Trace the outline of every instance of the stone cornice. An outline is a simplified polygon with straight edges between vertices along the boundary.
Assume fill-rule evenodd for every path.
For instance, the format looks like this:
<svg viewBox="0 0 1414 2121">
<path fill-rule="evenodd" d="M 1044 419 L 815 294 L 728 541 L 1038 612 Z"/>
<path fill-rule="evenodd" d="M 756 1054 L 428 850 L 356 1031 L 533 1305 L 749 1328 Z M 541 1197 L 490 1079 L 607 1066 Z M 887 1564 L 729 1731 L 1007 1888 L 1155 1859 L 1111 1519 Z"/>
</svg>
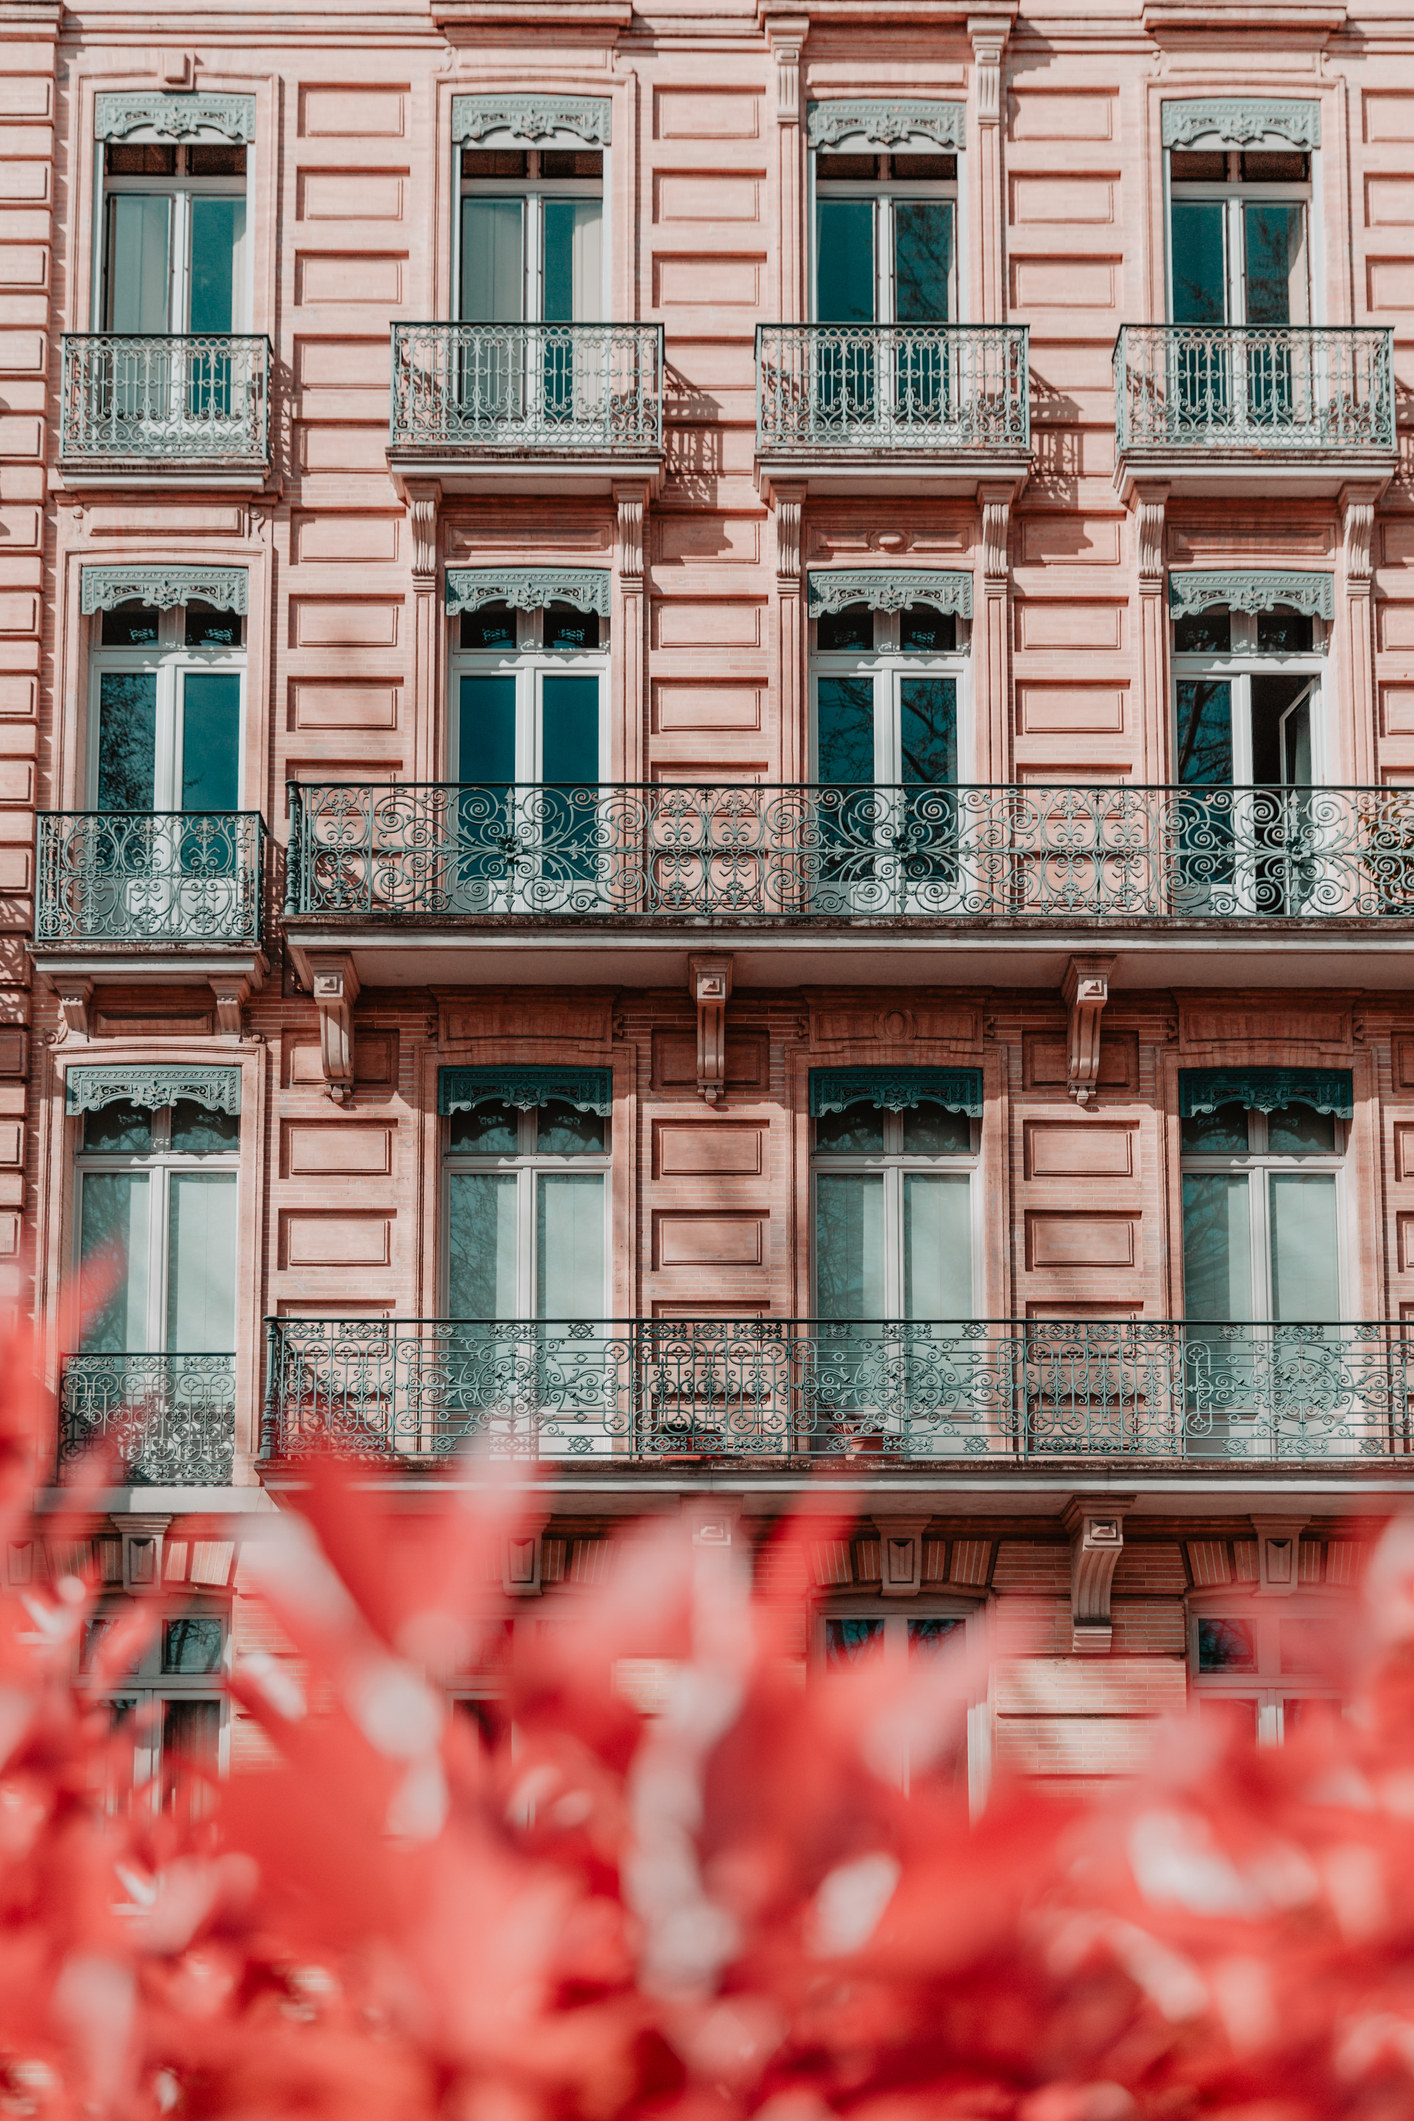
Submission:
<svg viewBox="0 0 1414 2121">
<path fill-rule="evenodd" d="M 973 578 L 970 572 L 951 570 L 905 570 L 883 566 L 863 569 L 811 571 L 808 576 L 808 616 L 837 612 L 854 603 L 864 603 L 872 610 L 896 612 L 922 604 L 939 611 L 970 619 L 973 611 Z"/>
<path fill-rule="evenodd" d="M 476 610 L 492 602 L 506 602 L 512 609 L 529 611 L 544 608 L 553 602 L 569 603 L 577 610 L 606 618 L 610 615 L 611 577 L 608 569 L 532 568 L 461 569 L 449 568 L 446 574 L 446 611 L 451 615 Z"/>
<path fill-rule="evenodd" d="M 1246 148 L 1268 138 L 1279 138 L 1294 148 L 1308 150 L 1320 146 L 1320 104 L 1313 98 L 1203 98 L 1165 100 L 1162 107 L 1162 145 L 1185 148 L 1200 140 L 1216 140 L 1225 148 Z"/>
<path fill-rule="evenodd" d="M 835 147 L 843 140 L 860 138 L 883 150 L 897 148 L 914 139 L 924 139 L 944 151 L 961 151 L 966 141 L 966 104 L 955 99 L 842 99 L 810 104 L 807 111 L 807 143 L 812 147 Z"/>
<path fill-rule="evenodd" d="M 455 96 L 452 105 L 452 135 L 457 144 L 476 143 L 494 134 L 505 133 L 532 146 L 567 136 L 591 147 L 604 147 L 610 143 L 612 106 L 609 98 L 545 94 L 541 95 L 481 95 Z"/>
<path fill-rule="evenodd" d="M 99 140 L 123 140 L 140 131 L 156 133 L 161 140 L 191 140 L 213 132 L 233 141 L 252 143 L 255 135 L 255 96 L 225 92 L 142 90 L 99 93 L 95 99 L 95 137 Z"/>
<path fill-rule="evenodd" d="M 244 616 L 248 609 L 248 572 L 242 567 L 179 566 L 84 566 L 81 578 L 81 610 L 84 615 L 115 609 L 121 603 L 135 599 L 160 609 L 197 600 Z"/>
<path fill-rule="evenodd" d="M 1225 571 L 1170 572 L 1170 611 L 1176 617 L 1222 605 L 1247 613 L 1267 612 L 1280 605 L 1333 623 L 1334 616 L 1334 578 L 1329 572 Z"/>
</svg>

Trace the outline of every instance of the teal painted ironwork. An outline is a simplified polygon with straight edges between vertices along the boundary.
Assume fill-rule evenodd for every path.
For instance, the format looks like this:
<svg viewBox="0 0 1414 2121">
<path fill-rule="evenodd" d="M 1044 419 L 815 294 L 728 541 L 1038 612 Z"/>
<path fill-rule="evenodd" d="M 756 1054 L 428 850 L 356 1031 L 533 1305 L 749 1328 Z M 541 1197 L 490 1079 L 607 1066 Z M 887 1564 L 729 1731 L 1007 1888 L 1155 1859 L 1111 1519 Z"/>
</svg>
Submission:
<svg viewBox="0 0 1414 2121">
<path fill-rule="evenodd" d="M 887 1111 L 897 1112 L 930 1103 L 977 1118 L 983 1110 L 982 1071 L 976 1068 L 862 1067 L 858 1068 L 812 1068 L 809 1075 L 809 1108 L 811 1117 L 840 1112 L 859 1102 Z"/>
<path fill-rule="evenodd" d="M 1028 327 L 1024 325 L 854 324 L 759 324 L 756 335 L 757 451 L 771 457 L 880 451 L 941 455 L 1030 451 Z"/>
<path fill-rule="evenodd" d="M 191 944 L 257 946 L 262 936 L 264 825 L 258 812 L 126 813 L 84 812 L 42 814 L 37 822 L 36 946 L 56 947 L 113 943 L 150 946 Z"/>
<path fill-rule="evenodd" d="M 1120 454 L 1148 450 L 1193 449 L 1288 457 L 1316 450 L 1385 457 L 1396 448 L 1391 330 L 1379 327 L 1147 324 L 1121 326 L 1114 354 L 1117 442 Z"/>
<path fill-rule="evenodd" d="M 236 1116 L 241 1110 L 241 1068 L 199 1065 L 147 1065 L 133 1063 L 69 1067 L 65 1077 L 65 1111 L 71 1117 L 121 1101 L 151 1110 L 163 1109 L 181 1100 L 193 1102 L 208 1110 Z"/>
<path fill-rule="evenodd" d="M 1272 1113 L 1299 1101 L 1321 1112 L 1349 1119 L 1354 1116 L 1353 1079 L 1351 1070 L 1286 1067 L 1180 1069 L 1179 1074 L 1179 1115 L 1185 1118 L 1213 1112 L 1224 1104 L 1235 1103 L 1247 1109 Z"/>
<path fill-rule="evenodd" d="M 265 336 L 222 334 L 104 334 L 67 334 L 63 337 L 60 418 L 60 459 L 63 464 L 197 464 L 262 470 L 268 465 L 271 346 Z"/>
<path fill-rule="evenodd" d="M 1103 1321 L 632 1320 L 623 1322 L 438 1319 L 279 1319 L 268 1320 L 270 1354 L 262 1452 L 273 1460 L 332 1449 L 381 1460 L 435 1460 L 473 1441 L 508 1455 L 563 1460 L 680 1456 L 848 1461 L 865 1470 L 895 1461 L 981 1464 L 1103 1457 L 1246 1467 L 1274 1460 L 1357 1462 L 1406 1455 L 1414 1442 L 1414 1342 L 1403 1323 L 1305 1324 Z"/>
<path fill-rule="evenodd" d="M 291 784 L 287 914 L 401 923 L 511 918 L 769 920 L 1208 920 L 1414 919 L 1414 790 L 1395 788 L 1004 786 L 682 784 Z"/>
<path fill-rule="evenodd" d="M 439 1112 L 442 1116 L 498 1101 L 519 1109 L 534 1109 L 553 1101 L 568 1103 L 576 1109 L 606 1116 L 612 1112 L 612 1072 L 606 1068 L 563 1068 L 551 1066 L 446 1067 L 439 1071 Z"/>
<path fill-rule="evenodd" d="M 118 1477 L 134 1484 L 165 1486 L 228 1486 L 233 1479 L 235 1432 L 235 1355 L 230 1353 L 87 1353 L 69 1354 L 63 1359 L 59 1397 L 59 1467 L 61 1475 L 97 1447 L 114 1457 Z"/>
<path fill-rule="evenodd" d="M 399 451 L 422 450 L 434 457 L 449 450 L 518 456 L 620 456 L 636 459 L 658 455 L 662 449 L 663 326 L 645 323 L 430 323 L 392 326 L 391 446 Z"/>
</svg>

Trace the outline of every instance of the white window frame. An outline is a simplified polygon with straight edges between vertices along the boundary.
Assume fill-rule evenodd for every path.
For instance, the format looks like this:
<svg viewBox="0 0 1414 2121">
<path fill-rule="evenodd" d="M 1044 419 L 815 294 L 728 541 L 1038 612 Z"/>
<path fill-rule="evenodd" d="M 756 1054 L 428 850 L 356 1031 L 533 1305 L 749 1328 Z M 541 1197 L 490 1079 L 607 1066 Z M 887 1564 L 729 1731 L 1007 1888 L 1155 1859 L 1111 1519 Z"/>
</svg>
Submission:
<svg viewBox="0 0 1414 2121">
<path fill-rule="evenodd" d="M 105 647 L 102 642 L 102 613 L 92 614 L 89 653 L 89 698 L 84 791 L 89 809 L 98 808 L 101 680 L 106 672 L 156 673 L 157 680 L 153 815 L 178 811 L 182 773 L 181 742 L 185 676 L 188 671 L 230 672 L 240 679 L 240 719 L 237 742 L 238 775 L 236 812 L 243 808 L 247 698 L 246 622 L 238 615 L 232 615 L 242 637 L 239 647 L 188 648 L 185 643 L 186 606 L 181 603 L 159 613 L 158 642 L 131 648 Z"/>
<path fill-rule="evenodd" d="M 901 783 L 901 681 L 908 677 L 952 677 L 956 685 L 957 786 L 967 785 L 973 745 L 970 681 L 970 624 L 963 616 L 955 616 L 957 647 L 943 652 L 904 651 L 900 646 L 902 613 L 873 611 L 874 645 L 872 650 L 821 651 L 817 645 L 819 619 L 811 621 L 810 692 L 810 754 L 812 779 L 819 785 L 819 682 L 820 678 L 871 676 L 874 682 L 875 784 L 887 786 Z"/>
<path fill-rule="evenodd" d="M 911 1174 L 941 1175 L 964 1174 L 968 1179 L 971 1300 L 969 1317 L 977 1316 L 982 1264 L 981 1188 L 979 1184 L 981 1120 L 969 1118 L 970 1150 L 933 1154 L 903 1150 L 904 1113 L 881 1112 L 884 1128 L 883 1152 L 821 1151 L 816 1144 L 816 1122 L 812 1122 L 810 1171 L 812 1315 L 819 1317 L 818 1276 L 819 1238 L 818 1176 L 884 1175 L 884 1317 L 888 1320 L 904 1321 L 904 1178 Z"/>
<path fill-rule="evenodd" d="M 1322 650 L 1326 622 L 1317 616 L 1312 619 L 1312 650 L 1295 654 L 1260 652 L 1257 647 L 1257 614 L 1231 610 L 1231 652 L 1172 653 L 1172 725 L 1176 760 L 1179 726 L 1179 683 L 1228 681 L 1232 687 L 1233 773 L 1231 787 L 1252 787 L 1251 679 L 1255 676 L 1288 675 L 1310 679 L 1311 787 L 1324 786 L 1329 742 L 1322 710 L 1322 682 L 1327 660 Z"/>
<path fill-rule="evenodd" d="M 1273 1320 L 1270 1189 L 1269 1173 L 1334 1173 L 1339 1319 L 1330 1323 L 1344 1322 L 1349 1316 L 1350 1250 L 1347 1223 L 1347 1121 L 1333 1116 L 1336 1147 L 1333 1152 L 1272 1152 L 1268 1150 L 1268 1114 L 1248 1110 L 1248 1151 L 1203 1153 L 1180 1149 L 1180 1219 L 1182 1215 L 1182 1178 L 1188 1174 L 1248 1175 L 1250 1261 L 1253 1322 Z M 1186 1278 L 1186 1251 L 1183 1261 Z M 1185 1290 L 1185 1316 L 1188 1310 Z"/>
<path fill-rule="evenodd" d="M 516 782 L 540 783 L 543 721 L 541 705 L 544 675 L 595 675 L 599 685 L 599 782 L 609 779 L 608 682 L 611 658 L 606 642 L 609 620 L 599 617 L 601 645 L 596 649 L 547 649 L 543 645 L 544 610 L 517 612 L 517 641 L 515 649 L 470 650 L 460 647 L 460 614 L 452 618 L 453 644 L 450 657 L 452 711 L 448 718 L 448 779 L 460 781 L 461 677 L 513 674 L 516 681 Z"/>
<path fill-rule="evenodd" d="M 958 1619 L 963 1656 L 970 1661 L 984 1647 L 987 1624 L 985 1603 L 954 1593 L 924 1590 L 908 1598 L 886 1598 L 865 1588 L 823 1594 L 816 1598 L 810 1622 L 808 1670 L 812 1677 L 829 1678 L 825 1624 L 831 1619 L 881 1620 L 884 1624 L 883 1656 L 886 1666 L 896 1671 L 905 1666 L 908 1658 L 908 1621 L 932 1618 Z M 992 1756 L 990 1708 L 983 1681 L 981 1688 L 974 1677 L 970 1685 L 958 1688 L 958 1700 L 965 1702 L 964 1770 L 970 1810 L 975 1817 L 985 1806 L 991 1779 Z M 901 1785 L 907 1793 L 912 1775 L 906 1758 L 901 1764 Z"/>
<path fill-rule="evenodd" d="M 875 322 L 882 325 L 897 322 L 894 277 L 894 206 L 897 201 L 918 198 L 944 198 L 952 201 L 954 214 L 953 258 L 948 291 L 948 327 L 963 322 L 964 259 L 966 252 L 963 212 L 964 151 L 929 145 L 896 150 L 908 154 L 954 155 L 958 173 L 953 179 L 831 178 L 825 173 L 836 156 L 867 153 L 879 158 L 881 151 L 871 146 L 811 150 L 808 207 L 810 316 L 818 322 L 818 210 L 821 180 L 828 185 L 827 198 L 866 197 L 874 200 Z M 891 167 L 894 153 L 885 153 L 883 158 Z"/>
<path fill-rule="evenodd" d="M 536 1146 L 539 1108 L 518 1112 L 519 1144 L 516 1153 L 481 1155 L 451 1148 L 451 1117 L 445 1122 L 442 1190 L 443 1316 L 450 1316 L 450 1241 L 451 1179 L 461 1173 L 496 1175 L 514 1174 L 517 1181 L 517 1284 L 514 1322 L 539 1323 L 537 1310 L 536 1203 L 539 1176 L 546 1173 L 590 1172 L 602 1175 L 604 1226 L 604 1288 L 599 1320 L 607 1318 L 611 1272 L 612 1166 L 612 1119 L 604 1114 L 605 1147 L 602 1152 L 570 1153 L 541 1152 Z"/>
<path fill-rule="evenodd" d="M 109 268 L 107 241 L 109 197 L 119 193 L 164 193 L 172 198 L 171 261 L 167 315 L 169 331 L 189 335 L 191 201 L 194 196 L 240 197 L 246 202 L 245 224 L 233 261 L 232 335 L 248 334 L 253 329 L 253 176 L 254 148 L 252 142 L 201 138 L 177 142 L 179 162 L 188 146 L 242 146 L 245 151 L 245 177 L 173 175 L 108 175 L 107 146 L 173 145 L 149 129 L 138 129 L 117 142 L 96 142 L 96 260 L 92 303 L 93 331 L 104 332 Z"/>
<path fill-rule="evenodd" d="M 521 323 L 543 322 L 543 202 L 552 198 L 595 198 L 601 202 L 600 283 L 595 315 L 576 321 L 597 322 L 611 318 L 610 217 L 608 209 L 610 164 L 609 146 L 570 138 L 556 139 L 533 146 L 525 140 L 492 138 L 455 143 L 453 166 L 453 203 L 452 316 L 461 317 L 463 258 L 463 200 L 470 197 L 519 198 L 523 201 L 523 234 Z M 603 169 L 600 178 L 543 178 L 534 173 L 524 178 L 470 178 L 462 176 L 462 151 L 523 153 L 537 160 L 541 152 L 600 153 Z"/>
<path fill-rule="evenodd" d="M 99 1682 L 90 1671 L 79 1670 L 77 1686 L 96 1706 L 130 1702 L 134 1754 L 133 1791 L 134 1799 L 160 1814 L 162 1793 L 162 1736 L 166 1702 L 215 1701 L 219 1712 L 216 1772 L 224 1780 L 230 1773 L 231 1706 L 227 1684 L 232 1662 L 232 1616 L 229 1602 L 215 1597 L 186 1596 L 179 1610 L 165 1612 L 143 1649 L 134 1671 Z M 221 1621 L 222 1647 L 218 1672 L 206 1674 L 164 1673 L 161 1668 L 163 1636 L 166 1620 L 207 1616 Z M 122 1617 L 136 1602 L 129 1596 L 114 1596 L 101 1601 L 91 1618 Z"/>
<path fill-rule="evenodd" d="M 1263 1747 L 1281 1746 L 1285 1739 L 1285 1707 L 1287 1702 L 1324 1702 L 1341 1709 L 1342 1697 L 1331 1683 L 1297 1674 L 1283 1677 L 1280 1660 L 1280 1624 L 1284 1621 L 1318 1620 L 1338 1625 L 1349 1623 L 1351 1607 L 1323 1592 L 1298 1590 L 1281 1596 L 1263 1596 L 1232 1588 L 1190 1594 L 1186 1619 L 1189 1697 L 1196 1706 L 1214 1699 L 1255 1703 L 1257 1743 Z M 1206 1619 L 1240 1620 L 1254 1628 L 1258 1662 L 1253 1672 L 1202 1673 L 1199 1669 L 1199 1622 Z"/>
<path fill-rule="evenodd" d="M 1244 204 L 1253 200 L 1270 203 L 1299 202 L 1305 206 L 1303 255 L 1305 264 L 1306 318 L 1293 320 L 1293 329 L 1321 322 L 1317 307 L 1319 283 L 1316 233 L 1317 149 L 1293 149 L 1288 141 L 1271 139 L 1263 145 L 1254 142 L 1248 152 L 1307 153 L 1310 176 L 1305 183 L 1255 183 L 1231 174 L 1241 150 L 1186 147 L 1177 152 L 1224 152 L 1229 173 L 1223 180 L 1175 181 L 1172 174 L 1172 147 L 1164 150 L 1165 204 L 1165 250 L 1169 318 L 1173 318 L 1174 274 L 1172 205 L 1188 201 L 1218 201 L 1224 205 L 1225 308 L 1227 325 L 1237 327 L 1246 323 L 1246 277 Z"/>
</svg>

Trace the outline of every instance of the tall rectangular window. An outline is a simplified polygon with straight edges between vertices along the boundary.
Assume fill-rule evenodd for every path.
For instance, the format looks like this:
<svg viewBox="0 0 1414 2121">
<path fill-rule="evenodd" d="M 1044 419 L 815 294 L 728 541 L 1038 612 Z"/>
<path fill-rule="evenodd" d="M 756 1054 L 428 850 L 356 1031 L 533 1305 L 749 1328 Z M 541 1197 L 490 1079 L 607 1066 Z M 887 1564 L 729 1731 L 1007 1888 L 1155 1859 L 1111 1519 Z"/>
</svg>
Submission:
<svg viewBox="0 0 1414 2121">
<path fill-rule="evenodd" d="M 109 142 L 105 147 L 101 329 L 122 334 L 230 334 L 248 329 L 246 238 L 246 147 L 234 143 Z"/>
<path fill-rule="evenodd" d="M 894 1114 L 860 1102 L 815 1120 L 813 1164 L 815 1312 L 821 1320 L 970 1319 L 974 1310 L 972 1223 L 976 1153 L 971 1120 L 930 1103 Z"/>
<path fill-rule="evenodd" d="M 608 1119 L 553 1101 L 524 1113 L 504 1103 L 487 1103 L 449 1117 L 446 1150 L 448 1315 L 473 1320 L 600 1320 L 606 1309 L 607 1251 Z"/>
<path fill-rule="evenodd" d="M 1231 1103 L 1182 1121 L 1182 1187 L 1185 1313 L 1190 1320 L 1232 1324 L 1268 1320 L 1284 1323 L 1333 1323 L 1342 1317 L 1340 1188 L 1344 1123 L 1299 1102 L 1266 1114 Z"/>
<path fill-rule="evenodd" d="M 240 808 L 242 707 L 244 686 L 243 620 L 236 614 L 196 601 L 164 610 L 132 600 L 95 616 L 90 654 L 89 806 L 106 812 L 230 812 Z"/>
<path fill-rule="evenodd" d="M 603 156 L 599 150 L 467 149 L 460 156 L 460 318 L 471 323 L 563 323 L 596 321 L 603 316 Z"/>
<path fill-rule="evenodd" d="M 815 314 L 819 322 L 845 325 L 870 323 L 923 324 L 957 321 L 957 156 L 950 154 L 864 154 L 822 151 L 816 155 Z"/>
<path fill-rule="evenodd" d="M 1174 149 L 1169 157 L 1172 321 L 1177 324 L 1279 326 L 1309 322 L 1309 264 L 1310 156 L 1304 152 L 1236 151 L 1200 152 Z"/>
</svg>

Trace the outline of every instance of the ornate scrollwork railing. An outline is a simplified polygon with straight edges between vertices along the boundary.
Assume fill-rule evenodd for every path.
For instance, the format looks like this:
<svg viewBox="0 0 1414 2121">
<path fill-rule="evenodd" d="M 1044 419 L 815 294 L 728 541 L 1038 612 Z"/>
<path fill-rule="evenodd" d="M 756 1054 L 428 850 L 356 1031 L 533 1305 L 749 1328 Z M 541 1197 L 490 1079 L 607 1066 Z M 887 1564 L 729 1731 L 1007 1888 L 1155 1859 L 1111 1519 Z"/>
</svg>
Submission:
<svg viewBox="0 0 1414 2121">
<path fill-rule="evenodd" d="M 765 324 L 757 327 L 757 450 L 763 455 L 888 451 L 977 454 L 991 450 L 1026 452 L 1030 446 L 1028 329 L 1025 325 L 847 324 Z"/>
<path fill-rule="evenodd" d="M 662 450 L 663 336 L 661 325 L 639 323 L 425 323 L 392 325 L 391 446 L 396 450 L 469 450 L 530 456 L 595 455 L 654 456 Z"/>
<path fill-rule="evenodd" d="M 1121 326 L 1115 350 L 1117 444 L 1120 452 L 1155 447 L 1210 448 L 1219 451 L 1299 453 L 1311 449 L 1392 453 L 1396 444 L 1391 331 L 1374 327 L 1172 325 Z"/>
<path fill-rule="evenodd" d="M 269 459 L 271 347 L 263 335 L 179 334 L 66 334 L 63 340 L 60 454 L 65 465 L 113 462 L 194 463 L 264 469 Z"/>
<path fill-rule="evenodd" d="M 259 813 L 83 813 L 47 813 L 38 818 L 35 944 L 53 946 L 111 943 L 257 945 L 262 930 L 264 825 Z"/>
<path fill-rule="evenodd" d="M 293 917 L 355 915 L 396 922 L 510 917 L 711 919 L 808 918 L 1318 919 L 1414 916 L 1414 792 L 1397 788 L 955 787 L 659 784 L 621 785 L 292 784 L 287 910 Z"/>
<path fill-rule="evenodd" d="M 559 1458 L 612 1455 L 990 1460 L 1089 1455 L 1216 1461 L 1363 1459 L 1409 1453 L 1414 1435 L 1414 1340 L 1404 1324 L 1231 1325 L 1156 1321 L 1103 1322 L 746 1320 L 668 1321 L 302 1320 L 272 1319 L 263 1453 L 276 1460 L 329 1449 L 377 1458 L 437 1458 L 474 1441 L 507 1454 Z"/>
<path fill-rule="evenodd" d="M 235 1356 L 227 1353 L 81 1353 L 64 1357 L 59 1394 L 59 1469 L 98 1449 L 113 1455 L 121 1478 L 140 1484 L 226 1486 L 233 1478 L 235 1425 Z"/>
</svg>

